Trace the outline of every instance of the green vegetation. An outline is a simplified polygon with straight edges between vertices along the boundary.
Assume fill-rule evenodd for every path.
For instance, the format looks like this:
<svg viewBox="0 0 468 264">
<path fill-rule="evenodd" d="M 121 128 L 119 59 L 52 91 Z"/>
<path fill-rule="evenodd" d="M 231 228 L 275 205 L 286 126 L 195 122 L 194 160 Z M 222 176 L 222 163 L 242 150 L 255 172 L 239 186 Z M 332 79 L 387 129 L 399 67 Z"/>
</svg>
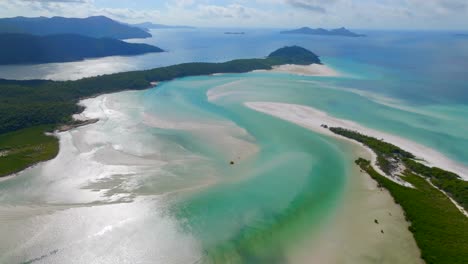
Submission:
<svg viewBox="0 0 468 264">
<path fill-rule="evenodd" d="M 468 210 L 468 182 L 460 179 L 458 175 L 454 173 L 435 167 L 429 167 L 410 159 L 404 159 L 404 162 L 407 168 L 416 173 L 424 176 L 428 177 L 433 184 L 450 195 L 452 198 L 466 210 Z"/>
<path fill-rule="evenodd" d="M 38 63 L 63 62 L 82 60 L 86 58 L 92 58 L 119 55 L 135 55 L 153 52 L 162 52 L 163 50 L 157 47 L 145 44 L 135 43 L 128 43 L 120 40 L 108 38 L 95 38 L 84 36 L 69 34 L 64 34 L 48 36 L 38 36 L 26 34 L 0 34 L 0 64 L 15 64 Z"/>
<path fill-rule="evenodd" d="M 411 225 L 409 229 L 414 235 L 416 241 L 421 251 L 421 255 L 427 264 L 450 264 L 465 263 L 468 258 L 468 218 L 463 215 L 451 202 L 445 195 L 433 187 L 424 179 L 408 171 L 405 174 L 402 178 L 413 185 L 416 188 L 410 188 L 402 186 L 390 180 L 376 172 L 371 166 L 369 161 L 360 158 L 355 162 L 365 171 L 381 186 L 389 190 L 396 203 L 400 204 L 405 212 L 405 216 Z"/>
<path fill-rule="evenodd" d="M 0 165 L 0 177 L 8 175 L 22 170 L 36 163 L 54 158 L 58 152 L 58 140 L 53 136 L 49 136 L 45 135 L 44 131 L 50 131 L 54 128 L 51 126 L 38 126 L 36 127 L 28 128 L 0 135 Z"/>
<path fill-rule="evenodd" d="M 416 158 L 413 154 L 403 150 L 396 146 L 392 144 L 384 142 L 381 140 L 361 134 L 357 132 L 341 128 L 333 127 L 329 129 L 336 134 L 341 135 L 348 138 L 353 139 L 367 146 L 373 150 L 377 155 L 377 161 L 379 166 L 384 173 L 390 174 L 398 166 L 397 161 L 403 158 Z"/>
<path fill-rule="evenodd" d="M 270 54 L 268 58 L 276 58 L 282 61 L 281 65 L 282 64 L 290 64 L 307 65 L 313 63 L 321 64 L 320 60 L 319 60 L 318 56 L 308 50 L 301 47 L 295 46 L 290 47 L 286 47 L 275 51 Z"/>
<path fill-rule="evenodd" d="M 414 160 L 415 156 L 408 152 L 403 150 L 396 146 L 378 139 L 361 134 L 357 132 L 341 128 L 330 128 L 331 131 L 335 133 L 355 140 L 362 143 L 372 149 L 377 155 L 377 164 L 385 173 L 390 174 L 401 163 L 408 169 L 417 174 L 427 178 L 437 187 L 445 192 L 466 210 L 468 210 L 468 183 L 460 178 L 457 174 L 435 167 L 432 168 L 424 165 Z"/>
<path fill-rule="evenodd" d="M 235 60 L 223 63 L 188 63 L 142 71 L 120 73 L 87 78 L 75 81 L 56 81 L 36 80 L 24 81 L 0 80 L 0 134 L 32 126 L 46 124 L 57 124 L 69 122 L 71 115 L 82 110 L 76 103 L 82 98 L 93 96 L 104 93 L 110 93 L 125 90 L 135 90 L 149 88 L 154 81 L 166 81 L 176 78 L 199 75 L 205 75 L 217 73 L 241 73 L 261 69 L 269 69 L 273 66 L 289 63 L 307 64 L 320 63 L 318 57 L 311 52 L 299 47 L 286 47 L 276 51 L 270 56 L 264 59 L 249 59 Z"/>
<path fill-rule="evenodd" d="M 167 81 L 175 78 L 218 73 L 240 73 L 263 69 L 271 69 L 272 66 L 291 63 L 296 64 L 307 64 L 320 63 L 319 58 L 311 52 L 302 48 L 296 46 L 282 48 L 263 59 L 249 59 L 235 60 L 223 63 L 188 63 L 142 71 L 137 71 L 113 74 L 81 79 L 76 81 L 59 81 L 37 80 L 20 81 L 10 80 L 0 80 L 0 134 L 37 126 L 46 125 L 53 128 L 61 124 L 73 124 L 71 117 L 74 113 L 79 113 L 84 109 L 76 104 L 82 98 L 94 96 L 99 94 L 116 92 L 126 90 L 138 90 L 145 89 L 151 86 L 151 82 Z M 5 163 L 1 162 L 0 170 L 11 171 L 21 170 L 24 166 L 7 165 L 10 169 L 3 169 Z M 22 144 L 19 140 L 16 145 L 10 144 L 9 148 L 20 149 Z M 28 130 L 17 131 L 21 134 Z M 31 159 L 31 163 L 37 162 Z"/>
<path fill-rule="evenodd" d="M 151 34 L 140 28 L 135 27 L 116 21 L 104 16 L 93 16 L 85 18 L 74 18 L 56 17 L 58 16 L 50 18 L 44 17 L 34 17 L 30 18 L 26 17 L 0 18 L 0 33 L 14 33 L 38 35 L 38 36 L 62 34 L 75 34 L 97 38 L 110 38 L 119 39 L 142 38 L 146 38 L 151 37 Z"/>
</svg>

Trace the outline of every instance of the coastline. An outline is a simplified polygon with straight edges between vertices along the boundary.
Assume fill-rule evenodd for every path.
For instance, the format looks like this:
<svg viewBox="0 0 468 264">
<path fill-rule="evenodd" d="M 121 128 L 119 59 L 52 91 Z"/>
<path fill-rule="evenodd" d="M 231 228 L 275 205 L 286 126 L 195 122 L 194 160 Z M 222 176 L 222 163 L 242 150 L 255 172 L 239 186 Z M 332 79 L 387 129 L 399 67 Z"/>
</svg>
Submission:
<svg viewBox="0 0 468 264">
<path fill-rule="evenodd" d="M 323 225 L 318 232 L 305 241 L 301 246 L 294 248 L 287 258 L 290 263 L 349 263 L 354 264 L 375 263 L 371 261 L 378 259 L 386 264 L 399 263 L 424 263 L 420 257 L 421 253 L 411 232 L 408 231 L 409 224 L 405 218 L 404 212 L 400 205 L 396 204 L 388 191 L 379 187 L 373 179 L 354 164 L 354 160 L 359 157 L 370 158 L 370 151 L 356 144 L 350 144 L 346 137 L 337 138 L 337 146 L 346 154 L 345 158 L 349 166 L 347 187 L 344 192 L 341 204 Z"/>
<path fill-rule="evenodd" d="M 28 111 L 49 111 L 48 103 L 53 104 L 55 108 L 55 114 L 48 118 L 38 115 L 34 115 L 30 118 L 24 118 L 18 111 L 11 111 L 5 116 L 6 120 L 28 120 L 28 122 L 21 122 L 19 127 L 12 122 L 8 122 L 2 129 L 3 136 L 11 132 L 23 133 L 22 136 L 27 136 L 22 130 L 38 128 L 42 125 L 48 125 L 54 127 L 63 125 L 63 121 L 77 113 L 81 110 L 76 106 L 78 101 L 98 95 L 129 90 L 144 90 L 152 87 L 159 82 L 172 80 L 183 77 L 207 75 L 218 73 L 245 73 L 261 69 L 270 69 L 274 66 L 290 63 L 295 64 L 307 64 L 320 63 L 319 57 L 310 51 L 298 46 L 285 46 L 274 51 L 264 58 L 243 59 L 233 60 L 221 63 L 185 63 L 145 70 L 125 72 L 80 79 L 75 81 L 58 81 L 44 80 L 37 82 L 14 80 L 5 80 L 7 90 L 18 85 L 24 87 L 24 92 L 30 94 L 29 98 L 14 97 L 7 103 L 12 107 L 34 105 L 30 103 L 41 103 L 40 109 L 30 107 L 21 113 Z M 52 94 L 59 92 L 60 96 L 52 97 L 47 101 L 41 101 L 37 99 L 44 90 Z M 13 164 L 14 169 L 6 172 L 5 176 L 14 171 L 21 171 L 35 162 L 26 161 L 26 166 Z M 22 143 L 17 143 L 11 148 L 19 148 Z M 42 133 L 50 131 L 50 130 L 42 130 Z M 63 97 L 68 100 L 58 100 Z M 56 152 L 60 151 L 57 146 Z M 45 160 L 51 160 L 51 158 L 46 158 Z M 69 129 L 74 127 L 65 127 Z"/>
<path fill-rule="evenodd" d="M 351 121 L 333 117 L 324 112 L 314 108 L 307 106 L 293 104 L 269 102 L 246 102 L 245 104 L 248 108 L 286 120 L 307 128 L 319 133 L 335 137 L 340 137 L 327 129 L 321 127 L 321 125 L 335 126 L 357 131 L 370 136 L 383 139 L 385 141 L 395 145 L 412 153 L 424 164 L 441 168 L 456 173 L 464 180 L 468 180 L 468 175 L 466 175 L 467 168 L 463 165 L 451 160 L 444 155 L 430 148 L 400 137 L 391 134 L 368 128 Z M 376 154 L 372 158 L 372 165 L 380 174 L 385 175 L 394 182 L 401 184 L 403 183 L 394 177 L 389 177 L 376 166 Z M 356 142 L 356 144 L 362 145 Z"/>
<path fill-rule="evenodd" d="M 65 132 L 79 127 L 84 126 L 91 124 L 93 124 L 99 121 L 100 120 L 96 118 L 94 119 L 89 119 L 85 120 L 75 119 L 75 122 L 71 124 L 68 124 L 60 126 L 57 129 L 58 132 Z"/>
<path fill-rule="evenodd" d="M 92 99 L 96 98 L 100 96 L 129 91 L 135 91 L 137 90 L 128 89 L 120 91 L 105 93 L 101 93 L 90 96 L 80 98 L 76 105 L 82 106 L 83 110 L 79 113 L 72 115 L 72 123 L 65 124 L 61 124 L 57 125 L 54 131 L 50 132 L 44 131 L 44 134 L 48 136 L 53 137 L 59 142 L 60 140 L 60 133 L 67 132 L 78 128 L 96 123 L 101 120 L 98 118 L 89 118 L 83 115 L 85 111 L 87 106 L 83 103 L 85 100 Z M 52 158 L 35 162 L 30 164 L 26 167 L 22 169 L 12 173 L 0 176 L 0 182 L 6 181 L 17 176 L 19 174 L 25 171 L 33 168 L 40 164 L 54 159 L 56 156 L 52 157 Z M 153 88 L 161 82 L 151 82 L 151 85 L 144 90 Z M 2 152 L 0 157 L 6 157 L 5 152 Z M 60 146 L 57 146 L 57 156 L 60 150 Z M 7 155 L 9 152 L 6 152 Z"/>
</svg>

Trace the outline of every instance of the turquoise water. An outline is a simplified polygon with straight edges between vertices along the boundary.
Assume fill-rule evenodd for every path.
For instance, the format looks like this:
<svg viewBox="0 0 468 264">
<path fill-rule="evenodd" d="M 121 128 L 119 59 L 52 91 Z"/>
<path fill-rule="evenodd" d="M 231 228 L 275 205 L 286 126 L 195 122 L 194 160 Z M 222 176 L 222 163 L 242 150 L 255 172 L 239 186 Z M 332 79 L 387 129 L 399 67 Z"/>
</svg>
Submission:
<svg viewBox="0 0 468 264">
<path fill-rule="evenodd" d="M 180 122 L 204 119 L 224 119 L 234 121 L 237 126 L 245 128 L 259 150 L 254 156 L 246 160 L 238 154 L 227 159 L 213 150 L 209 139 L 202 142 L 180 141 L 183 148 L 207 157 L 219 170 L 219 178 L 216 185 L 179 200 L 172 210 L 177 217 L 184 220 L 184 227 L 201 240 L 206 252 L 206 261 L 224 263 L 229 261 L 282 263 L 285 248 L 303 235 L 310 234 L 305 230 L 313 230 L 314 223 L 319 223 L 336 205 L 346 181 L 346 167 L 338 148 L 321 137 L 312 135 L 309 131 L 280 120 L 255 112 L 244 107 L 242 98 L 230 97 L 228 102 L 221 102 L 214 104 L 208 102 L 205 94 L 210 89 L 241 80 L 249 83 L 255 74 L 251 76 L 205 77 L 188 78 L 160 85 L 155 89 L 144 92 L 142 100 L 152 114 L 167 113 Z M 242 83 L 228 88 L 236 90 L 244 87 Z M 191 137 L 191 132 L 180 137 Z M 230 160 L 234 161 L 236 165 L 229 165 Z M 253 93 L 260 90 L 252 89 Z"/>
<path fill-rule="evenodd" d="M 221 179 L 212 187 L 207 188 L 176 201 L 170 212 L 182 220 L 184 229 L 193 234 L 201 241 L 205 252 L 204 260 L 222 263 L 229 261 L 283 263 L 285 253 L 294 242 L 312 234 L 314 229 L 337 207 L 346 184 L 348 166 L 333 140 L 326 138 L 294 125 L 246 108 L 243 103 L 251 101 L 265 101 L 291 103 L 311 106 L 327 112 L 334 116 L 355 121 L 365 126 L 399 135 L 435 149 L 464 164 L 468 162 L 468 143 L 465 108 L 455 105 L 440 104 L 421 107 L 414 107 L 404 101 L 393 99 L 380 94 L 360 91 L 341 86 L 343 78 L 371 80 L 383 78 L 382 69 L 349 61 L 335 60 L 328 64 L 341 71 L 346 77 L 330 78 L 301 76 L 278 73 L 227 74 L 218 76 L 192 77 L 166 83 L 142 93 L 142 100 L 149 114 L 162 115 L 181 123 L 195 120 L 202 123 L 207 120 L 227 120 L 246 130 L 249 136 L 239 136 L 259 147 L 259 152 L 248 160 L 237 161 L 238 155 L 224 156 L 221 150 L 214 146 L 210 138 L 193 140 L 193 131 L 177 135 L 188 140 L 177 140 L 182 147 L 208 158 L 218 170 Z M 209 94 L 214 93 L 215 99 L 211 102 L 206 99 Z M 237 162 L 234 166 L 228 165 L 230 160 Z"/>
<path fill-rule="evenodd" d="M 269 98 L 270 94 L 263 91 L 273 81 L 281 85 L 270 89 L 282 90 L 281 80 L 288 81 L 288 75 L 257 74 L 192 77 L 160 84 L 155 88 L 144 91 L 119 93 L 88 100 L 87 117 L 100 117 L 100 122 L 61 135 L 61 154 L 52 161 L 36 167 L 0 185 L 0 199 L 6 207 L 0 207 L 0 217 L 18 206 L 33 215 L 19 213 L 21 221 L 6 224 L 0 231 L 3 235 L 15 234 L 15 240 L 0 243 L 2 251 L 11 252 L 2 259 L 6 261 L 30 261 L 44 256 L 43 260 L 59 262 L 76 255 L 76 249 L 86 247 L 88 254 L 80 257 L 86 261 L 90 258 L 117 262 L 143 260 L 150 262 L 168 263 L 157 259 L 165 259 L 177 263 L 284 263 L 291 249 L 300 246 L 303 239 L 308 239 L 323 226 L 341 204 L 350 172 L 348 160 L 335 142 L 293 124 L 250 110 L 243 105 L 244 99 Z M 221 88 L 238 91 L 250 86 L 250 91 L 211 102 L 207 98 L 207 92 Z M 103 253 L 108 245 L 99 243 L 103 240 L 114 245 L 114 251 Z M 265 86 L 252 88 L 252 85 L 270 80 Z M 157 257 L 149 253 L 155 246 L 159 249 Z M 177 251 L 180 247 L 190 252 L 180 256 Z M 168 235 L 161 234 L 161 223 L 170 222 L 163 228 Z M 73 232 L 75 224 L 84 228 L 79 232 Z M 128 209 L 116 209 L 114 203 L 121 204 Z M 22 233 L 20 229 L 32 229 L 31 233 Z M 99 215 L 88 210 L 98 207 Z M 68 230 L 58 232 L 58 227 Z"/>
<path fill-rule="evenodd" d="M 231 89 L 237 92 L 235 99 L 227 97 L 228 105 L 230 100 L 251 101 L 266 101 L 290 103 L 312 106 L 339 118 L 355 121 L 365 126 L 398 135 L 434 149 L 457 161 L 466 165 L 468 164 L 468 107 L 460 104 L 437 104 L 415 105 L 403 100 L 387 97 L 377 92 L 357 90 L 342 85 L 344 78 L 331 78 L 298 76 L 286 74 L 258 73 L 252 73 L 241 75 L 228 75 L 224 77 L 209 77 L 213 79 L 225 80 L 223 84 L 238 81 Z M 349 64 L 346 62 L 341 65 L 337 63 L 333 65 L 347 73 L 346 68 Z M 372 75 L 361 75 L 356 78 L 373 78 Z"/>
</svg>

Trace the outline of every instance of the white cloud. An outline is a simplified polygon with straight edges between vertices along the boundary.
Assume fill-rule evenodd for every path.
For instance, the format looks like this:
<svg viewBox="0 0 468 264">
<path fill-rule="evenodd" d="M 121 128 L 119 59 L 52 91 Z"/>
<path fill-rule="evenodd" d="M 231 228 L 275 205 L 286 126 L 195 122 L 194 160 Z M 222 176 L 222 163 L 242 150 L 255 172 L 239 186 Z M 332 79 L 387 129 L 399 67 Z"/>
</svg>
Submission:
<svg viewBox="0 0 468 264">
<path fill-rule="evenodd" d="M 195 0 L 176 0 L 174 1 L 176 6 L 181 7 L 187 7 L 193 5 L 195 2 Z"/>
<path fill-rule="evenodd" d="M 150 20 L 156 20 L 160 15 L 160 10 L 136 10 L 128 8 L 97 8 L 93 0 L 25 0 L 21 1 L 9 0 L 4 0 L 0 2 L 0 17 L 20 16 L 54 16 L 77 17 L 84 17 L 102 15 L 118 20 L 126 22 L 130 22 Z"/>
<path fill-rule="evenodd" d="M 88 1 L 84 0 L 23 0 L 21 1 L 28 2 L 40 2 L 47 3 L 54 2 L 71 3 L 84 3 Z"/>
<path fill-rule="evenodd" d="M 22 16 L 53 16 L 84 17 L 94 15 L 105 15 L 115 19 L 130 23 L 147 21 L 170 24 L 186 24 L 198 26 L 287 27 L 307 26 L 316 27 L 333 27 L 344 26 L 358 28 L 460 28 L 465 29 L 468 24 L 468 0 L 249 0 L 164 0 L 152 5 L 151 1 L 145 1 L 145 5 L 140 7 L 140 2 L 136 0 L 118 0 L 119 8 L 108 6 L 99 6 L 100 0 L 0 0 L 0 17 Z"/>
<path fill-rule="evenodd" d="M 413 10 L 417 14 L 431 16 L 442 16 L 462 14 L 468 15 L 467 11 L 468 9 L 468 2 L 465 0 L 407 0 L 407 6 Z"/>
<path fill-rule="evenodd" d="M 304 9 L 310 11 L 322 13 L 326 13 L 326 8 L 327 6 L 337 1 L 333 0 L 285 0 L 287 1 L 285 2 L 294 7 Z"/>
<path fill-rule="evenodd" d="M 226 6 L 206 5 L 202 5 L 198 7 L 199 12 L 199 17 L 204 18 L 210 19 L 217 18 L 226 18 L 243 19 L 247 19 L 251 17 L 255 13 L 256 13 L 254 9 L 247 8 L 241 5 L 237 4 L 233 4 Z"/>
</svg>

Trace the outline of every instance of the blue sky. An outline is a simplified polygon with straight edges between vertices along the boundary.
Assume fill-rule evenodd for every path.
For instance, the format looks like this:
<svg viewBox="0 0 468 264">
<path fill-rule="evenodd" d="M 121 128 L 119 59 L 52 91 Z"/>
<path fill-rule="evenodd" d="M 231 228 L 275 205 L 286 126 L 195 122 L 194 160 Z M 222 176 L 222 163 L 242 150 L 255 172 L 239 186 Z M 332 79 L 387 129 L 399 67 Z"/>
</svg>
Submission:
<svg viewBox="0 0 468 264">
<path fill-rule="evenodd" d="M 322 27 L 326 28 L 344 26 L 352 28 L 411 29 L 456 29 L 468 30 L 468 0 L 249 0 L 174 0 L 170 1 L 164 0 L 0 0 L 0 17 L 25 16 L 53 16 L 84 17 L 94 15 L 105 15 L 124 22 L 138 22 L 149 21 L 158 23 L 216 27 L 267 27 L 284 28 L 301 26 Z"/>
</svg>

